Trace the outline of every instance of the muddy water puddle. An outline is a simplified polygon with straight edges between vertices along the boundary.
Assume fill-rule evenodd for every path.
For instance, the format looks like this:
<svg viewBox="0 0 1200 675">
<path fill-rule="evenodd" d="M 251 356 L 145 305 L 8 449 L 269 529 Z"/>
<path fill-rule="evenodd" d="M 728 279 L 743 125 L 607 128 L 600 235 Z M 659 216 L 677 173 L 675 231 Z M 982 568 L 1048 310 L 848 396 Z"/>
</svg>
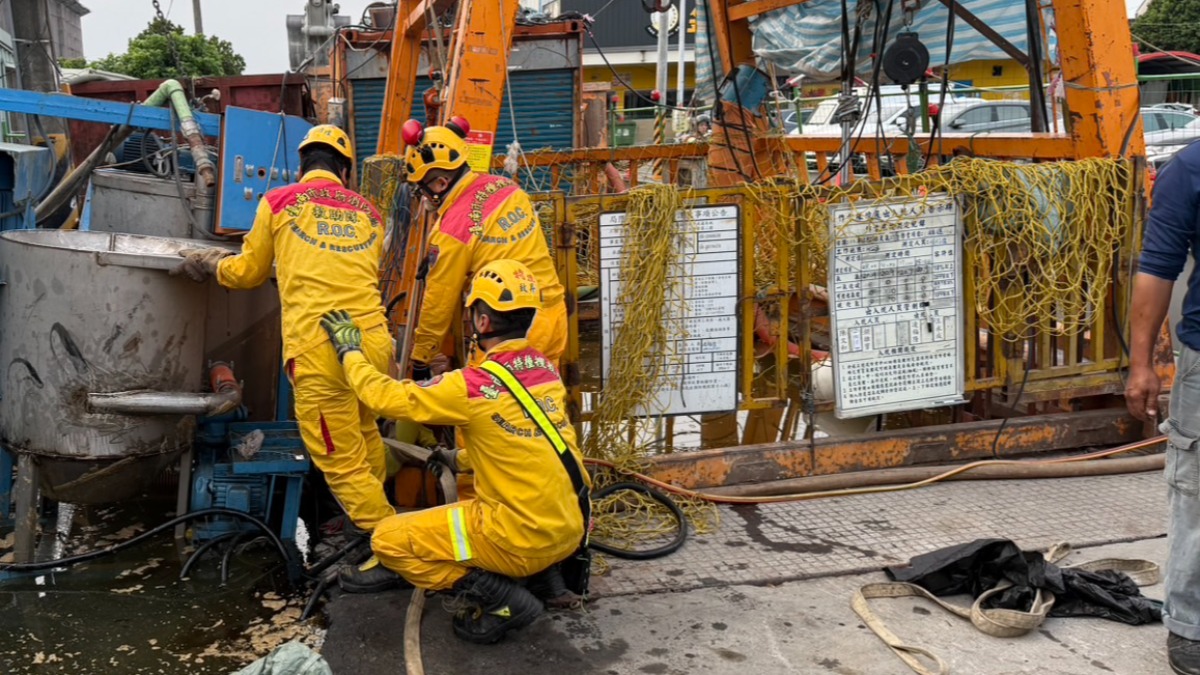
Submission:
<svg viewBox="0 0 1200 675">
<path fill-rule="evenodd" d="M 180 570 L 193 548 L 176 543 L 169 531 L 130 549 L 60 571 L 0 580 L 0 673 L 15 675 L 30 673 L 227 674 L 267 654 L 278 645 L 295 639 L 319 650 L 325 632 L 315 619 L 298 623 L 305 599 L 290 590 L 285 567 L 274 548 L 258 542 L 234 553 L 228 563 L 228 580 L 222 583 L 223 548 L 207 554 L 180 580 Z M 79 510 L 71 536 L 43 543 L 42 551 L 68 555 L 122 541 L 168 518 L 164 510 L 150 516 L 141 508 L 133 519 L 130 510 L 112 509 L 99 513 Z"/>
</svg>

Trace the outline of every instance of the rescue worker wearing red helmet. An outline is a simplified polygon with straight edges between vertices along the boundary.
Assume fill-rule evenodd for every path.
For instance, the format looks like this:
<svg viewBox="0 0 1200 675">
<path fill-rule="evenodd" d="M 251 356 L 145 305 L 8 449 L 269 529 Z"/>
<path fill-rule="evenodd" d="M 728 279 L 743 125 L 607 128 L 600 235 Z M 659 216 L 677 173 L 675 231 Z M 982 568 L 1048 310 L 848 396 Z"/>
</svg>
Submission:
<svg viewBox="0 0 1200 675">
<path fill-rule="evenodd" d="M 453 622 L 455 633 L 466 641 L 493 643 L 509 631 L 531 623 L 543 609 L 540 600 L 513 578 L 532 577 L 530 588 L 581 545 L 590 513 L 589 496 L 590 482 L 566 410 L 566 391 L 552 362 L 525 339 L 541 303 L 537 278 L 525 265 L 511 259 L 489 262 L 475 272 L 466 302 L 475 342 L 486 355 L 481 362 L 422 381 L 393 380 L 359 352 L 361 335 L 354 321 L 340 312 L 329 313 L 323 323 L 342 357 L 347 379 L 362 401 L 382 416 L 425 424 L 454 425 L 462 435 L 463 450 L 435 450 L 435 457 L 452 471 L 474 471 L 477 497 L 430 509 L 395 515 L 376 526 L 371 547 L 382 565 L 359 569 L 360 586 L 406 582 L 420 589 L 449 590 L 465 602 Z"/>
<path fill-rule="evenodd" d="M 254 222 L 237 256 L 220 247 L 181 251 L 185 259 L 173 273 L 182 273 L 199 282 L 214 276 L 225 289 L 250 289 L 266 282 L 274 268 L 281 302 L 283 350 L 287 373 L 294 389 L 295 412 L 304 444 L 314 464 L 322 471 L 330 489 L 356 527 L 369 532 L 383 519 L 396 513 L 384 494 L 386 454 L 373 412 L 360 403 L 346 381 L 337 355 L 320 323 L 321 316 L 335 307 L 346 310 L 363 330 L 362 357 L 377 368 L 386 369 L 393 358 L 394 349 L 380 295 L 379 278 L 385 232 L 379 214 L 366 199 L 345 187 L 355 158 L 349 135 L 334 125 L 311 127 L 299 145 L 301 175 L 298 183 L 273 189 L 260 200 Z"/>
<path fill-rule="evenodd" d="M 405 155 L 407 179 L 429 208 L 436 209 L 437 221 L 429 238 L 426 258 L 422 265 L 425 276 L 425 290 L 411 348 L 415 379 L 427 376 L 427 366 L 440 352 L 468 279 L 489 262 L 508 259 L 522 262 L 537 278 L 545 303 L 528 335 L 529 342 L 557 365 L 567 346 L 567 313 L 564 295 L 538 216 L 527 194 L 508 178 L 472 172 L 467 164 L 468 147 L 465 138 L 470 129 L 466 120 L 457 116 L 444 126 L 423 127 L 413 119 L 405 124 L 402 135 L 408 147 Z"/>
</svg>

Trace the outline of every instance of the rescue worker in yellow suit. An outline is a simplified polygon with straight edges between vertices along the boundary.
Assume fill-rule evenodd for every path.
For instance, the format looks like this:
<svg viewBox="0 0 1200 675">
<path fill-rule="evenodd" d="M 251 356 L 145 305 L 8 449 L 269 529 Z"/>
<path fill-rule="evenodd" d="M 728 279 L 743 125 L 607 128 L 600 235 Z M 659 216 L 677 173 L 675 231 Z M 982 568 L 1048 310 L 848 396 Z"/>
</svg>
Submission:
<svg viewBox="0 0 1200 675">
<path fill-rule="evenodd" d="M 422 127 L 413 119 L 405 124 L 407 179 L 428 209 L 436 209 L 437 219 L 428 241 L 426 258 L 422 266 L 425 276 L 425 289 L 411 347 L 414 379 L 426 379 L 431 373 L 429 367 L 438 357 L 469 278 L 487 263 L 503 259 L 519 261 L 532 271 L 542 289 L 544 305 L 529 332 L 528 341 L 557 365 L 567 345 L 567 313 L 564 295 L 546 239 L 528 194 L 507 178 L 475 173 L 467 165 L 468 148 L 465 139 L 470 127 L 465 119 L 457 116 L 445 126 Z"/>
<path fill-rule="evenodd" d="M 252 227 L 245 237 L 239 256 L 219 247 L 181 251 L 186 260 L 175 270 L 199 282 L 213 276 L 224 288 L 249 289 L 266 282 L 275 266 L 282 312 L 283 357 L 294 391 L 295 411 L 303 441 L 312 461 L 323 473 L 331 491 L 355 526 L 368 532 L 395 511 L 384 494 L 386 454 L 373 412 L 359 402 L 347 383 L 335 351 L 320 324 L 320 316 L 334 308 L 346 309 L 363 330 L 362 357 L 375 368 L 386 369 L 395 354 L 378 285 L 385 231 L 378 213 L 366 199 L 345 187 L 355 158 L 348 134 L 331 124 L 312 127 L 299 145 L 301 176 L 298 183 L 270 190 L 259 203 Z"/>
<path fill-rule="evenodd" d="M 549 358 L 531 346 L 526 337 L 540 302 L 536 276 L 520 262 L 503 260 L 486 264 L 475 273 L 466 303 L 477 344 L 486 356 L 476 364 L 440 375 L 428 381 L 392 380 L 359 351 L 360 333 L 354 321 L 340 312 L 331 313 L 323 322 L 343 360 L 347 380 L 363 402 L 382 416 L 429 424 L 457 426 L 465 442 L 461 451 L 434 451 L 452 471 L 474 471 L 477 497 L 439 507 L 393 516 L 380 523 L 372 536 L 372 550 L 383 565 L 359 570 L 362 586 L 390 580 L 424 589 L 453 591 L 465 602 L 452 624 L 459 638 L 487 644 L 533 621 L 543 609 L 540 600 L 513 578 L 531 576 L 530 588 L 538 589 L 537 580 L 580 547 L 590 484 L 566 410 L 566 390 Z"/>
</svg>

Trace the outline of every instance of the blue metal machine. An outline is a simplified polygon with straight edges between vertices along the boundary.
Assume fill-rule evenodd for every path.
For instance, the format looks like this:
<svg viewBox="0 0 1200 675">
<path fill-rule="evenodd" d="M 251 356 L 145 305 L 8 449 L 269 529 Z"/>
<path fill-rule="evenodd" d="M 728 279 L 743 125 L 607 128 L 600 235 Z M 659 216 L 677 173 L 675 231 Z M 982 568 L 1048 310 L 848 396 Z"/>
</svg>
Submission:
<svg viewBox="0 0 1200 675">
<path fill-rule="evenodd" d="M 255 422 L 233 421 L 241 416 L 202 420 L 195 447 L 196 465 L 192 479 L 191 510 L 219 507 L 244 511 L 274 526 L 284 541 L 295 539 L 304 476 L 311 466 L 295 422 Z M 254 527 L 244 522 L 223 519 L 197 523 L 193 526 L 194 540 L 204 541 L 229 532 L 252 531 Z M 234 450 L 254 431 L 261 431 L 265 437 L 261 446 L 251 458 L 244 458 Z"/>
<path fill-rule="evenodd" d="M 6 230 L 33 227 L 33 210 L 37 203 L 52 187 L 55 171 L 54 152 L 49 148 L 0 142 L 0 230 Z"/>
</svg>

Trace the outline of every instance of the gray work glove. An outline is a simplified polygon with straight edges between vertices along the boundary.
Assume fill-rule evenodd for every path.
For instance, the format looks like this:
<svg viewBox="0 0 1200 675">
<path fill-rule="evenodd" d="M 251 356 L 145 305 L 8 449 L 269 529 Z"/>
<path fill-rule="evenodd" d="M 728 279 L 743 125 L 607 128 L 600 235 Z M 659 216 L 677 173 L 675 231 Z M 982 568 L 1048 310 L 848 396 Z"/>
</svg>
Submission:
<svg viewBox="0 0 1200 675">
<path fill-rule="evenodd" d="M 443 469 L 448 469 L 451 473 L 455 475 L 459 473 L 459 468 L 457 460 L 459 450 L 439 447 L 432 450 L 426 462 L 426 468 L 439 477 Z"/>
<path fill-rule="evenodd" d="M 169 272 L 172 277 L 183 273 L 195 282 L 204 282 L 215 274 L 220 261 L 227 257 L 235 254 L 231 251 L 217 247 L 182 249 L 177 253 L 185 259 Z"/>
</svg>

